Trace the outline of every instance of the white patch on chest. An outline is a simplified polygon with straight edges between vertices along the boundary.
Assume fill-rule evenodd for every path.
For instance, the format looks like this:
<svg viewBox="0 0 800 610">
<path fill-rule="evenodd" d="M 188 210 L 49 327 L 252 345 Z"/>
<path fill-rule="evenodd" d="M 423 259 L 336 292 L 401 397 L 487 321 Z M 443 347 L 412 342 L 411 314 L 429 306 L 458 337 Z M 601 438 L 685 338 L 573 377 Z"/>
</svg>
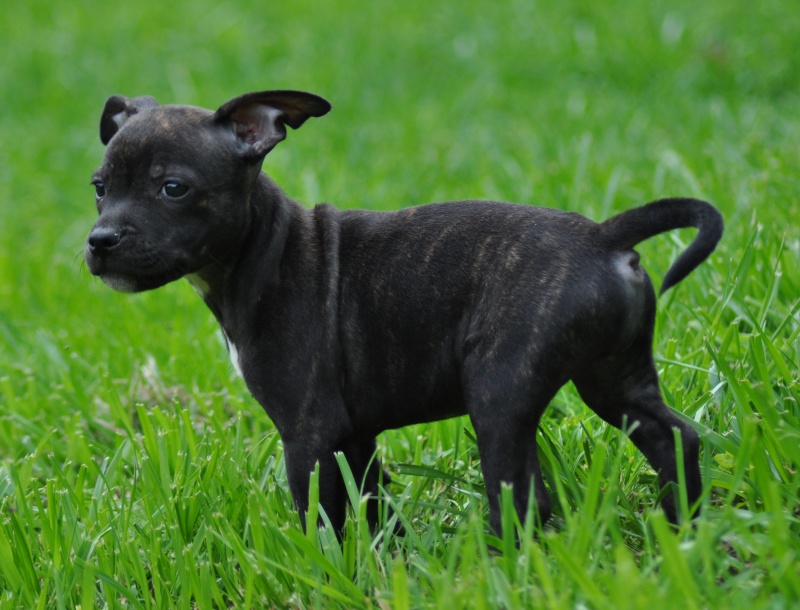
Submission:
<svg viewBox="0 0 800 610">
<path fill-rule="evenodd" d="M 209 286 L 207 282 L 197 274 L 190 274 L 185 276 L 188 281 L 201 297 L 204 297 L 207 293 L 209 289 Z"/>
<path fill-rule="evenodd" d="M 242 369 L 241 371 L 239 356 L 238 351 L 234 343 L 230 339 L 227 335 L 224 335 L 226 344 L 228 349 L 232 365 L 237 374 L 241 378 L 243 378 Z"/>
</svg>

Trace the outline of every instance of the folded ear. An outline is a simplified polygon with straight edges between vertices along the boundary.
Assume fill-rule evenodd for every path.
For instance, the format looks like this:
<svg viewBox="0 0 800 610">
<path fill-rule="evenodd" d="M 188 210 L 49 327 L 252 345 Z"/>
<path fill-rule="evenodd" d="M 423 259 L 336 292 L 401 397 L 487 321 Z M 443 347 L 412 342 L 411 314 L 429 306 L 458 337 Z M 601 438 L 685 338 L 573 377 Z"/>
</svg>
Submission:
<svg viewBox="0 0 800 610">
<path fill-rule="evenodd" d="M 214 120 L 219 124 L 229 124 L 237 140 L 241 156 L 253 160 L 263 158 L 275 145 L 286 137 L 286 124 L 296 130 L 310 117 L 320 117 L 327 113 L 331 107 L 327 101 L 320 97 L 309 93 L 287 90 L 278 90 L 250 93 L 237 97 L 222 105 L 215 113 Z"/>
<path fill-rule="evenodd" d="M 147 96 L 132 98 L 128 98 L 121 96 L 113 96 L 108 98 L 105 105 L 101 116 L 100 127 L 100 139 L 105 146 L 128 119 L 135 114 L 148 108 L 158 106 L 157 102 L 154 98 Z"/>
</svg>

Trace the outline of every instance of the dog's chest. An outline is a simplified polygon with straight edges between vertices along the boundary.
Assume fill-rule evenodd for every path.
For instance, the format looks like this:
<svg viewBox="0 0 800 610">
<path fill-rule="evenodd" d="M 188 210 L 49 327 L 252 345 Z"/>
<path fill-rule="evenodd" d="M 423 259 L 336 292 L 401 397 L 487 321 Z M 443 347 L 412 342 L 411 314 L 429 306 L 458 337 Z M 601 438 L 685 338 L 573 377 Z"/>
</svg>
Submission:
<svg viewBox="0 0 800 610">
<path fill-rule="evenodd" d="M 243 379 L 243 376 L 239 358 L 239 354 L 238 350 L 236 346 L 230 338 L 226 335 L 224 335 L 230 358 L 233 367 L 239 377 Z"/>
</svg>

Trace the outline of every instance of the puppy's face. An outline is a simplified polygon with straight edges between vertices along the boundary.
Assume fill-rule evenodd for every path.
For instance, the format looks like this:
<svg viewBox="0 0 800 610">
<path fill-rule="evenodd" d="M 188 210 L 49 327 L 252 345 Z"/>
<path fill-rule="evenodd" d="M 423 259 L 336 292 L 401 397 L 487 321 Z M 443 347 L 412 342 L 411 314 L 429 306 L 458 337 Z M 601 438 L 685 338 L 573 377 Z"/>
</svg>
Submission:
<svg viewBox="0 0 800 610">
<path fill-rule="evenodd" d="M 213 113 L 199 108 L 176 106 L 157 106 L 133 115 L 109 141 L 103 164 L 92 175 L 99 217 L 87 240 L 84 253 L 89 270 L 114 289 L 125 292 L 135 292 L 156 288 L 186 275 L 200 271 L 211 263 L 223 263 L 234 254 L 248 223 L 246 204 L 260 166 L 244 162 L 235 150 L 236 142 L 229 129 L 213 121 Z"/>
</svg>

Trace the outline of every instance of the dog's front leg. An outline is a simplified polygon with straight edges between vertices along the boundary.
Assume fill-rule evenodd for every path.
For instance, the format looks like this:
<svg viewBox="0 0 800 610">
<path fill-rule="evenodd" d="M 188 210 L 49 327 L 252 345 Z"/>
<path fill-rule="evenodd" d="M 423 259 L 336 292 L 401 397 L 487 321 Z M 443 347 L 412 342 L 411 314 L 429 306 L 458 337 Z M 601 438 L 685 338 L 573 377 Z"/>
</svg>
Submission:
<svg viewBox="0 0 800 610">
<path fill-rule="evenodd" d="M 388 484 L 391 480 L 389 474 L 382 470 L 381 464 L 376 452 L 376 442 L 375 438 L 352 440 L 343 445 L 342 450 L 347 460 L 356 483 L 360 486 L 360 494 L 367 499 L 366 519 L 371 530 L 375 532 L 381 522 L 379 492 L 380 484 Z M 395 528 L 395 534 L 403 531 L 402 525 L 398 524 Z"/>
<path fill-rule="evenodd" d="M 310 476 L 319 462 L 319 491 L 320 503 L 335 530 L 339 535 L 343 530 L 345 521 L 347 496 L 340 470 L 335 458 L 333 449 L 327 446 L 321 447 L 311 439 L 302 438 L 297 440 L 284 443 L 284 454 L 290 490 L 304 528 L 322 525 L 322 520 L 317 524 L 306 524 L 306 517 L 309 507 L 309 490 Z"/>
<path fill-rule="evenodd" d="M 311 475 L 318 461 L 320 466 L 319 487 L 320 503 L 339 534 L 343 531 L 346 514 L 347 492 L 340 468 L 335 458 L 335 452 L 340 451 L 344 454 L 356 482 L 359 486 L 362 494 L 368 497 L 366 517 L 370 528 L 374 531 L 380 521 L 378 495 L 381 478 L 387 483 L 390 477 L 382 471 L 380 461 L 375 454 L 376 445 L 375 438 L 365 440 L 347 440 L 332 450 L 310 451 L 312 443 L 305 441 L 285 444 L 284 451 L 291 492 L 304 526 L 307 526 L 305 517 L 309 507 L 308 489 Z"/>
</svg>

